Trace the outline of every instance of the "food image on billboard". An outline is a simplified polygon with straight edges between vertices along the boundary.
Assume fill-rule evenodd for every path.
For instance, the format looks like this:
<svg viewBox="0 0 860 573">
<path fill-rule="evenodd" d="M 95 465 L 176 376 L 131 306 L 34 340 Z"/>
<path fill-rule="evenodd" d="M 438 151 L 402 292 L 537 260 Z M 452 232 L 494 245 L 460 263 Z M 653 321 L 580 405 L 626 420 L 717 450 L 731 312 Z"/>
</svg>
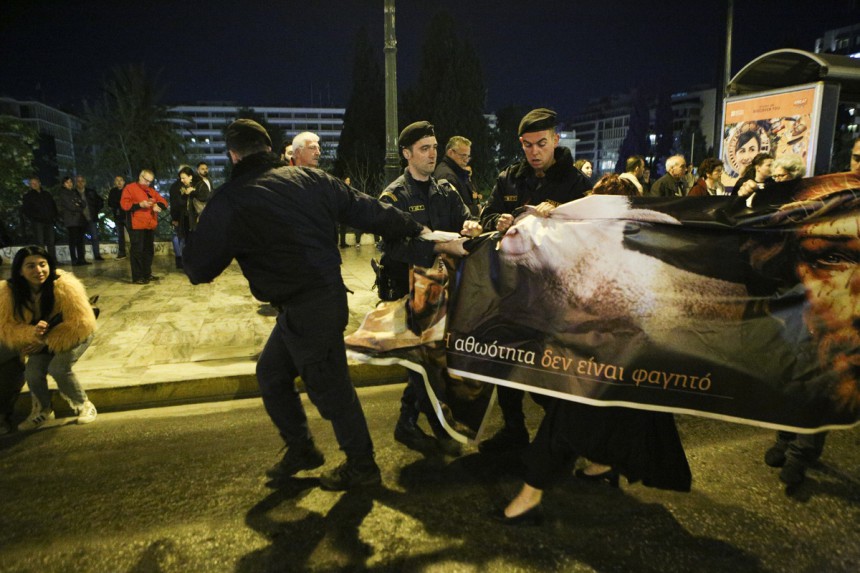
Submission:
<svg viewBox="0 0 860 573">
<path fill-rule="evenodd" d="M 818 88 L 814 85 L 795 88 L 748 97 L 729 98 L 725 103 L 721 159 L 724 163 L 723 185 L 732 187 L 758 153 L 767 153 L 775 157 L 790 154 L 799 156 L 811 174 L 814 159 L 815 137 L 817 117 Z"/>
</svg>

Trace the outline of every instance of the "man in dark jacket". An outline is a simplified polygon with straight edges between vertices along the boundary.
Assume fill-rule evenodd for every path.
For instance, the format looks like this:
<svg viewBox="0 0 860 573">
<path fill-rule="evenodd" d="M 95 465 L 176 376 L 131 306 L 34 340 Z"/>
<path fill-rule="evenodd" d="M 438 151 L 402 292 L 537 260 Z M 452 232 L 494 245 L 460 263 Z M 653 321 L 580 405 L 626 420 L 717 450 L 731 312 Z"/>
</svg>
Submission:
<svg viewBox="0 0 860 573">
<path fill-rule="evenodd" d="M 471 157 L 471 141 L 461 136 L 452 136 L 446 144 L 445 156 L 439 162 L 433 174 L 434 178 L 438 181 L 446 181 L 456 188 L 465 204 L 472 215 L 478 215 L 478 202 L 479 196 L 472 180 L 472 176 L 469 164 Z"/>
<path fill-rule="evenodd" d="M 514 211 L 525 205 L 535 206 L 537 215 L 546 217 L 559 205 L 582 197 L 591 187 L 588 178 L 573 165 L 573 158 L 566 148 L 558 147 L 559 137 L 555 130 L 557 124 L 556 113 L 548 109 L 538 108 L 527 113 L 520 122 L 518 132 L 525 159 L 506 168 L 499 175 L 489 203 L 481 214 L 481 224 L 485 230 L 496 230 L 504 234 L 514 222 Z M 502 451 L 527 446 L 529 438 L 525 425 L 522 404 L 524 392 L 499 385 L 497 389 L 498 400 L 504 417 L 504 427 L 494 436 L 482 443 L 479 447 L 482 452 Z"/>
<path fill-rule="evenodd" d="M 480 227 L 471 217 L 459 194 L 448 182 L 438 182 L 433 176 L 437 154 L 437 143 L 433 127 L 429 122 L 421 121 L 409 125 L 401 132 L 398 140 L 402 156 L 407 160 L 407 166 L 403 174 L 392 182 L 380 195 L 380 201 L 412 214 L 415 220 L 434 231 L 458 232 L 468 235 L 480 235 Z M 460 449 L 457 443 L 446 434 L 431 407 L 422 375 L 409 371 L 409 379 L 401 400 L 401 413 L 394 432 L 395 439 L 410 448 L 423 451 L 437 444 L 445 454 L 456 455 Z M 382 276 L 378 284 L 382 300 L 397 300 L 409 293 L 409 265 L 431 267 L 438 252 L 457 257 L 466 255 L 463 245 L 467 237 L 445 243 L 429 243 L 425 241 L 405 239 L 396 242 L 388 241 L 383 242 Z M 423 410 L 436 436 L 436 440 L 425 434 L 417 424 L 418 416 Z"/>
<path fill-rule="evenodd" d="M 76 266 L 92 264 L 85 259 L 84 240 L 84 234 L 89 222 L 88 208 L 85 195 L 76 191 L 72 177 L 65 176 L 62 181 L 59 196 L 59 206 L 62 217 L 63 223 L 67 230 L 70 257 L 72 265 Z"/>
<path fill-rule="evenodd" d="M 343 335 L 348 319 L 346 293 L 340 270 L 341 261 L 335 231 L 339 222 L 386 236 L 390 241 L 420 235 L 423 227 L 403 212 L 389 207 L 315 168 L 289 167 L 271 153 L 271 140 L 264 128 L 252 120 L 242 119 L 233 122 L 226 130 L 227 149 L 234 165 L 229 182 L 210 198 L 195 231 L 187 241 L 183 255 L 184 269 L 193 284 L 211 282 L 236 258 L 254 296 L 279 308 L 276 325 L 257 363 L 257 377 L 266 409 L 288 447 L 283 459 L 267 473 L 273 478 L 283 478 L 324 465 L 323 455 L 315 446 L 294 380 L 300 374 L 310 397 L 323 417 L 331 421 L 337 441 L 346 455 L 346 462 L 320 477 L 322 487 L 333 491 L 380 483 L 381 479 L 365 417 L 349 377 Z"/>
<path fill-rule="evenodd" d="M 79 175 L 75 179 L 75 185 L 77 192 L 85 196 L 87 206 L 88 220 L 86 230 L 90 235 L 91 246 L 94 260 L 99 261 L 105 260 L 100 253 L 99 231 L 98 226 L 99 215 L 104 205 L 104 200 L 93 187 L 86 187 L 86 177 Z"/>
<path fill-rule="evenodd" d="M 125 185 L 125 179 L 121 176 L 116 176 L 114 180 L 114 186 L 109 190 L 107 202 L 112 214 L 118 241 L 117 259 L 121 259 L 126 257 L 126 240 L 125 235 L 127 224 L 127 213 L 121 207 L 120 203 L 123 189 Z"/>
<path fill-rule="evenodd" d="M 23 197 L 22 211 L 24 215 L 31 223 L 35 237 L 35 244 L 44 245 L 55 261 L 56 259 L 55 234 L 54 225 L 58 215 L 58 210 L 55 202 L 50 193 L 42 188 L 40 178 L 35 175 L 29 178 L 29 189 Z"/>
<path fill-rule="evenodd" d="M 660 197 L 680 197 L 685 196 L 687 192 L 687 188 L 685 180 L 686 170 L 686 162 L 684 156 L 680 155 L 676 155 L 668 158 L 665 165 L 666 169 L 666 174 L 660 178 L 653 184 L 650 195 Z"/>
</svg>

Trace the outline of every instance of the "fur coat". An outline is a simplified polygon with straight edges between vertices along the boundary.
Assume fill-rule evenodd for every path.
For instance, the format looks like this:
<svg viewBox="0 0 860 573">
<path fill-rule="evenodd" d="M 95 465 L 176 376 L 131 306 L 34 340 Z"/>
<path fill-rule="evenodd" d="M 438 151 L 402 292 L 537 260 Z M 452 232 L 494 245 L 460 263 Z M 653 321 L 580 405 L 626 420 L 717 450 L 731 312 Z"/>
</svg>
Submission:
<svg viewBox="0 0 860 573">
<path fill-rule="evenodd" d="M 95 331 L 96 319 L 83 284 L 73 275 L 58 269 L 54 287 L 55 304 L 50 317 L 63 313 L 63 321 L 50 329 L 44 340 L 51 352 L 55 353 L 70 350 L 81 343 Z M 0 344 L 9 348 L 18 350 L 37 340 L 31 322 L 34 317 L 31 309 L 25 308 L 23 321 L 14 312 L 14 303 L 12 291 L 7 281 L 1 281 L 0 286 Z"/>
</svg>

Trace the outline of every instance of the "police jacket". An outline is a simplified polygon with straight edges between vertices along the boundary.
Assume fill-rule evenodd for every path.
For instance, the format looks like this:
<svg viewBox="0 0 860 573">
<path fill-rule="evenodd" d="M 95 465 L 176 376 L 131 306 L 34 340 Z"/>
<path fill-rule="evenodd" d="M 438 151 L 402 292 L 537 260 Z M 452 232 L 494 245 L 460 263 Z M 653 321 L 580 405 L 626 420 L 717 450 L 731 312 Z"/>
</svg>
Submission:
<svg viewBox="0 0 860 573">
<path fill-rule="evenodd" d="M 439 182 L 431 176 L 429 180 L 429 192 L 425 194 L 418 186 L 407 168 L 403 174 L 391 183 L 380 195 L 379 200 L 409 213 L 419 223 L 435 231 L 460 232 L 465 221 L 472 218 L 456 189 L 447 182 Z M 396 242 L 384 241 L 382 262 L 385 278 L 390 284 L 380 284 L 380 294 L 383 299 L 401 298 L 409 291 L 408 280 L 409 265 L 428 267 L 432 266 L 436 256 L 432 242 L 407 238 Z"/>
<path fill-rule="evenodd" d="M 270 153 L 257 153 L 244 158 L 233 167 L 230 181 L 213 193 L 201 215 L 196 231 L 189 236 L 183 251 L 183 267 L 193 284 L 210 282 L 236 259 L 249 283 L 252 294 L 260 300 L 276 303 L 297 302 L 311 299 L 315 293 L 327 287 L 343 288 L 340 266 L 341 260 L 335 232 L 338 222 L 381 235 L 392 241 L 418 235 L 423 227 L 406 214 L 358 191 L 318 169 L 302 167 L 290 167 Z"/>
<path fill-rule="evenodd" d="M 481 225 L 485 231 L 494 230 L 499 216 L 506 213 L 512 214 L 515 209 L 524 205 L 536 206 L 544 201 L 558 205 L 581 198 L 592 187 L 587 177 L 573 165 L 573 159 L 568 148 L 557 147 L 554 154 L 555 162 L 546 172 L 544 177 L 537 177 L 531 165 L 524 159 L 508 167 L 500 173 L 488 204 L 481 214 Z"/>
</svg>

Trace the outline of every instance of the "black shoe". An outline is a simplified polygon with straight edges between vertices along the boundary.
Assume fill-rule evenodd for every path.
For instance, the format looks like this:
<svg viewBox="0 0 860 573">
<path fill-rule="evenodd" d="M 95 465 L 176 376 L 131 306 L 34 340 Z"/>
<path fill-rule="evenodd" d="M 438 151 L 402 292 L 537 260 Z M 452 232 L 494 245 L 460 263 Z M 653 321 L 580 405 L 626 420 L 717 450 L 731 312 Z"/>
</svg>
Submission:
<svg viewBox="0 0 860 573">
<path fill-rule="evenodd" d="M 137 279 L 132 281 L 134 283 L 132 284 L 144 285 L 149 284 L 150 281 L 147 279 Z"/>
<path fill-rule="evenodd" d="M 324 455 L 318 449 L 312 441 L 305 444 L 296 446 L 288 447 L 282 459 L 272 467 L 265 472 L 267 476 L 273 479 L 286 478 L 294 475 L 300 471 L 315 469 L 322 466 L 325 462 Z"/>
<path fill-rule="evenodd" d="M 517 516 L 509 517 L 504 514 L 504 508 L 498 509 L 491 514 L 492 519 L 502 524 L 510 526 L 529 525 L 536 526 L 542 524 L 544 517 L 541 505 L 537 505 Z"/>
<path fill-rule="evenodd" d="M 379 468 L 372 459 L 360 465 L 358 463 L 347 460 L 334 469 L 320 476 L 320 485 L 322 489 L 329 491 L 343 491 L 361 487 L 375 486 L 381 484 L 381 474 Z"/>
<path fill-rule="evenodd" d="M 147 280 L 150 281 L 156 281 L 161 280 L 162 277 L 153 275 L 150 275 Z"/>
<path fill-rule="evenodd" d="M 341 248 L 346 248 L 349 246 L 345 243 L 342 243 L 338 246 Z"/>
<path fill-rule="evenodd" d="M 82 260 L 77 264 L 82 265 L 92 265 L 92 263 L 88 261 L 84 260 Z"/>
<path fill-rule="evenodd" d="M 529 443 L 529 437 L 525 428 L 514 430 L 504 427 L 492 437 L 480 443 L 479 450 L 482 453 L 498 453 L 525 448 Z"/>
<path fill-rule="evenodd" d="M 784 467 L 786 460 L 785 448 L 778 445 L 774 445 L 765 452 L 764 459 L 766 465 L 776 468 L 777 467 Z"/>
<path fill-rule="evenodd" d="M 437 443 L 435 439 L 425 433 L 414 421 L 404 418 L 400 418 L 395 426 L 394 435 L 395 440 L 410 449 L 423 453 L 428 453 L 437 449 Z"/>
<path fill-rule="evenodd" d="M 803 462 L 793 459 L 791 459 L 786 461 L 786 462 L 779 474 L 779 479 L 789 487 L 795 487 L 801 484 L 805 479 L 805 474 L 806 466 Z"/>
<path fill-rule="evenodd" d="M 611 486 L 616 488 L 619 487 L 619 475 L 617 471 L 611 468 L 598 474 L 587 474 L 584 469 L 577 469 L 574 473 L 575 477 L 584 481 L 599 482 L 606 481 Z"/>
<path fill-rule="evenodd" d="M 102 261 L 106 260 L 106 259 L 100 256 L 98 257 L 94 257 L 94 260 L 97 261 Z"/>
</svg>

